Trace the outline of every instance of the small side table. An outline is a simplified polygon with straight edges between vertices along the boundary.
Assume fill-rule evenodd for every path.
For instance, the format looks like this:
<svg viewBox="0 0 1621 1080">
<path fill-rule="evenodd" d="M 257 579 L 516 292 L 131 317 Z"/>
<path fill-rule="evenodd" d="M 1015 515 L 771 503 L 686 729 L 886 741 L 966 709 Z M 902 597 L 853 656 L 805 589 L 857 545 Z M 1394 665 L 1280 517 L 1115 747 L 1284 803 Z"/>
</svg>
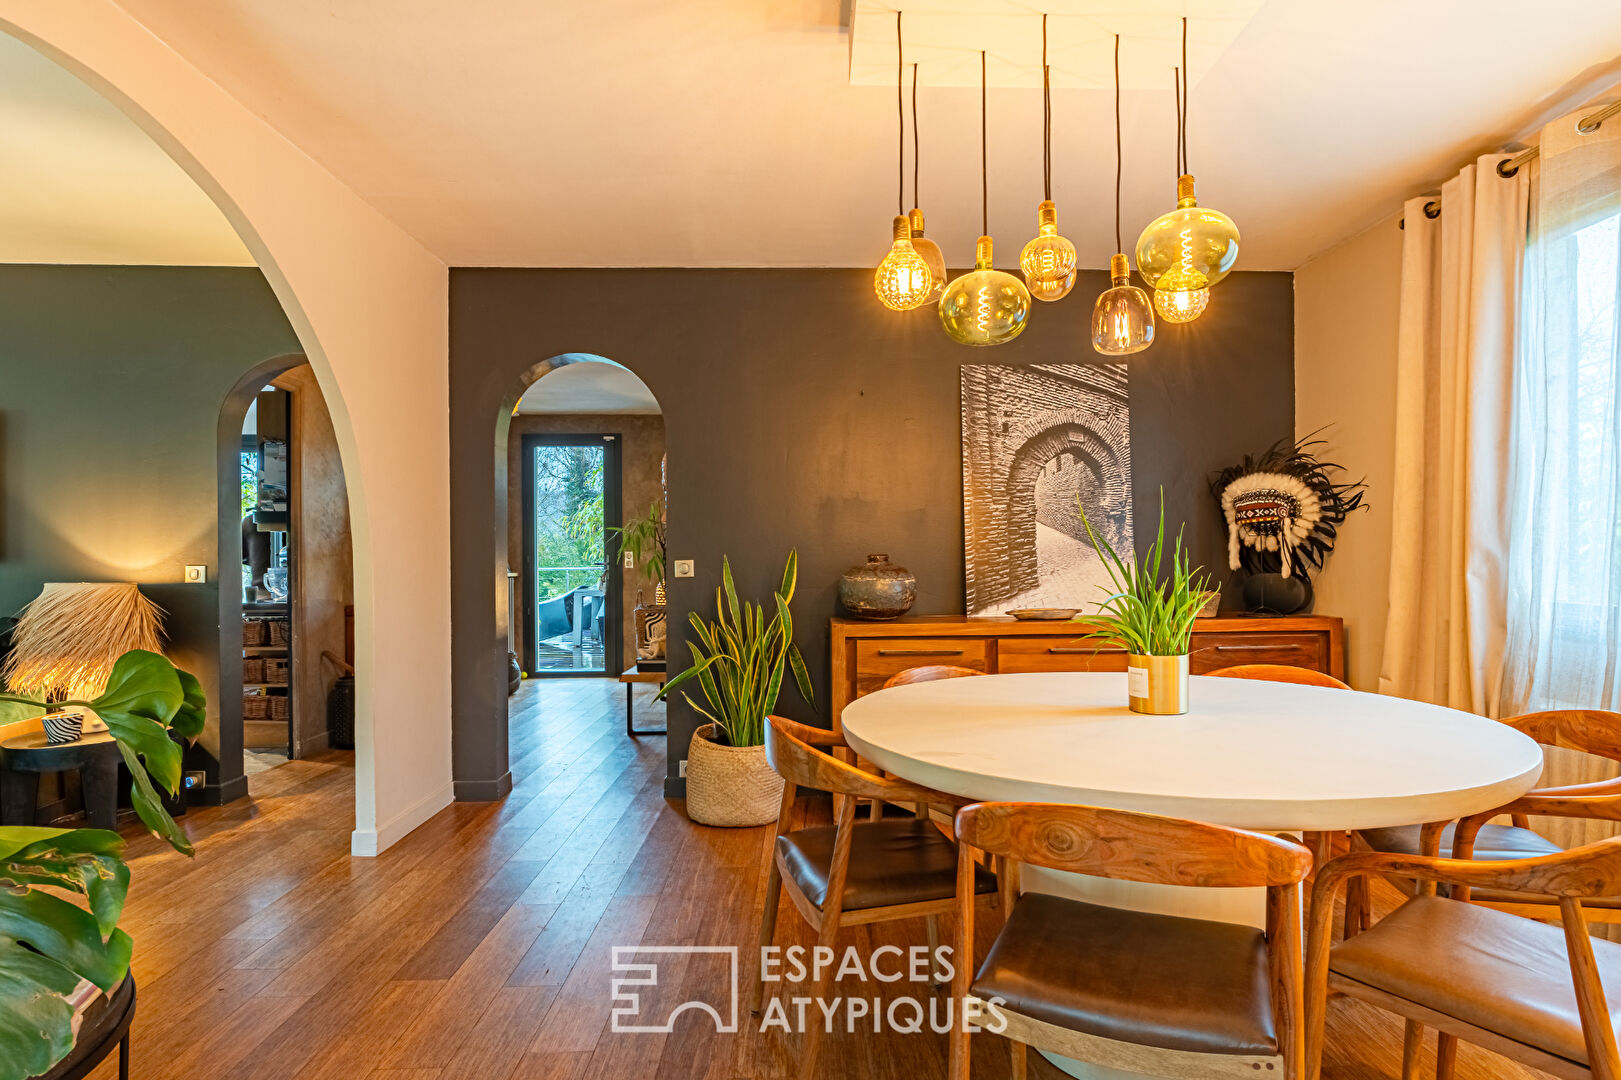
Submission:
<svg viewBox="0 0 1621 1080">
<path fill-rule="evenodd" d="M 637 683 L 655 684 L 661 687 L 666 683 L 668 676 L 667 671 L 641 671 L 633 666 L 624 671 L 618 678 L 626 687 L 626 727 L 627 735 L 633 737 L 640 735 L 667 735 L 666 729 L 638 729 L 634 727 L 633 717 L 634 703 L 634 688 Z"/>
<path fill-rule="evenodd" d="M 122 758 L 115 740 L 106 732 L 87 733 L 73 743 L 49 745 L 43 732 L 35 732 L 0 742 L 0 825 L 31 826 L 35 824 L 40 774 L 79 771 L 84 802 L 91 827 L 110 830 L 117 829 L 117 792 L 118 768 Z"/>
</svg>

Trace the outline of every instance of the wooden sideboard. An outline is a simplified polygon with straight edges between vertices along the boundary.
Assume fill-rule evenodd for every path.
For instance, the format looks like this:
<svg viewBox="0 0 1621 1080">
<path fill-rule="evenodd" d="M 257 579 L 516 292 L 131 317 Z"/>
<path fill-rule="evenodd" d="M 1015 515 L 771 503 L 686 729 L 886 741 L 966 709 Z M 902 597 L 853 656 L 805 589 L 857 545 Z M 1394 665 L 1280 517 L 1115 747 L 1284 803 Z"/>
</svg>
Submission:
<svg viewBox="0 0 1621 1080">
<path fill-rule="evenodd" d="M 1078 639 L 1082 629 L 1071 622 L 1018 621 L 1007 617 L 918 616 L 883 622 L 836 618 L 831 621 L 832 712 L 836 730 L 846 704 L 878 689 L 896 672 L 915 666 L 943 664 L 996 673 L 1059 671 L 1124 671 L 1126 664 L 1125 652 Z M 1319 616 L 1253 617 L 1224 615 L 1196 620 L 1189 664 L 1194 675 L 1238 664 L 1269 663 L 1309 668 L 1344 679 L 1343 623 L 1339 617 Z"/>
</svg>

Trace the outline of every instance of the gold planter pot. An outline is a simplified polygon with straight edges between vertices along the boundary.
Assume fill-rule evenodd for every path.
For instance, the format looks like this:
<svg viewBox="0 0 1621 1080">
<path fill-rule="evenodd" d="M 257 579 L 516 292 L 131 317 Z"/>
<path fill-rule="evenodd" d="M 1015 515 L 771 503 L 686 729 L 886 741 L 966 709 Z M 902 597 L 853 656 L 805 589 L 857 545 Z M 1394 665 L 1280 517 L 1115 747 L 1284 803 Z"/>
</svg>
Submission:
<svg viewBox="0 0 1621 1080">
<path fill-rule="evenodd" d="M 1187 654 L 1176 656 L 1149 656 L 1129 654 L 1127 667 L 1129 707 L 1134 712 L 1158 715 L 1172 715 L 1186 713 L 1188 709 L 1189 658 Z"/>
</svg>

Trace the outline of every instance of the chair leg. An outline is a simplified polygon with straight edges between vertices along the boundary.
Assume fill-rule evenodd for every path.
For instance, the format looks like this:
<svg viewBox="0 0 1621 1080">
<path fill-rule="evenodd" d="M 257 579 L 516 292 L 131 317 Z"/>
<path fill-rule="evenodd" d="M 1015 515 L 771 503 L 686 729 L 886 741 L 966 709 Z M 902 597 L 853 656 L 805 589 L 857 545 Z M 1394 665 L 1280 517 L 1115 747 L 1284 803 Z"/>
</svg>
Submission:
<svg viewBox="0 0 1621 1080">
<path fill-rule="evenodd" d="M 1010 1040 L 1011 1072 L 1012 1080 L 1026 1080 L 1027 1072 L 1027 1044 L 1014 1040 Z"/>
<path fill-rule="evenodd" d="M 1446 1032 L 1439 1032 L 1437 1046 L 1436 1080 L 1452 1080 L 1455 1065 L 1457 1049 L 1457 1037 Z"/>
<path fill-rule="evenodd" d="M 119 1065 L 118 1070 L 119 1080 L 129 1080 L 130 1054 L 130 1038 L 127 1032 L 119 1044 Z"/>
<path fill-rule="evenodd" d="M 1420 1054 L 1424 1032 L 1422 1025 L 1412 1020 L 1405 1021 L 1402 1061 L 1402 1080 L 1416 1080 L 1417 1065 Z"/>
<path fill-rule="evenodd" d="M 827 1019 L 819 1004 L 827 999 L 837 967 L 836 963 L 830 965 L 813 984 L 811 1006 L 806 1010 L 807 1026 L 804 1036 L 799 1074 L 799 1080 L 813 1080 Z M 823 912 L 823 924 L 817 936 L 817 945 L 832 949 L 835 945 L 841 913 L 830 906 Z"/>
<path fill-rule="evenodd" d="M 925 916 L 927 945 L 929 952 L 930 987 L 937 990 L 941 988 L 940 969 L 937 962 L 939 942 L 938 921 L 935 915 Z"/>
<path fill-rule="evenodd" d="M 759 944 L 756 955 L 756 977 L 751 1006 L 751 1011 L 756 1014 L 761 1012 L 765 991 L 763 960 L 765 949 L 772 944 L 776 920 L 780 903 L 781 875 L 774 855 L 770 861 L 767 885 L 762 914 Z"/>
<path fill-rule="evenodd" d="M 1350 879 L 1346 884 L 1343 938 L 1347 940 L 1368 927 L 1370 920 L 1370 906 L 1367 879 L 1359 875 Z"/>
</svg>

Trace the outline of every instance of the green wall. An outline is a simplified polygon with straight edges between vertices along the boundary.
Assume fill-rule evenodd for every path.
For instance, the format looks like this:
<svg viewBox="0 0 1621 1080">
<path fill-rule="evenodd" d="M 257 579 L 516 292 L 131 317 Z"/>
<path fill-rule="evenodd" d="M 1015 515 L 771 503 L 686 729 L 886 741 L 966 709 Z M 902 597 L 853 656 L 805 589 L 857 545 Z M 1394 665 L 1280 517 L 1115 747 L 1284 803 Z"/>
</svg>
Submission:
<svg viewBox="0 0 1621 1080">
<path fill-rule="evenodd" d="M 210 726 L 202 747 L 216 746 L 218 645 L 217 427 L 223 398 L 246 372 L 269 358 L 302 351 L 272 291 L 258 269 L 0 265 L 0 614 L 15 614 L 47 581 L 132 580 L 167 611 L 171 657 L 200 677 L 210 697 Z M 185 564 L 208 565 L 208 585 L 181 585 Z"/>
</svg>

